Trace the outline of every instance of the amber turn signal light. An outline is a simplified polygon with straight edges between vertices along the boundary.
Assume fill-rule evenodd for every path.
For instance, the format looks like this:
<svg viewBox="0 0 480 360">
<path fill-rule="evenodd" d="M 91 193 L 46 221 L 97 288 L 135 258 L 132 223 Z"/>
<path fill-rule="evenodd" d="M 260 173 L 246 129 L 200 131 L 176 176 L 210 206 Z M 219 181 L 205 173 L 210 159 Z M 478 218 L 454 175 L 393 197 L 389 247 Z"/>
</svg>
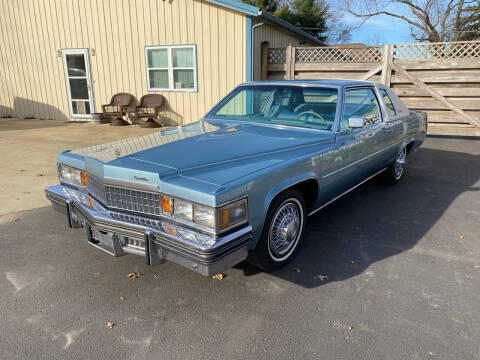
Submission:
<svg viewBox="0 0 480 360">
<path fill-rule="evenodd" d="M 80 173 L 80 175 L 81 181 L 83 186 L 87 186 L 88 182 L 87 180 L 87 176 L 86 173 L 82 173 L 84 172 Z"/>
<path fill-rule="evenodd" d="M 226 228 L 229 224 L 229 210 L 227 209 L 223 209 L 220 214 L 220 222 L 221 228 Z"/>
<path fill-rule="evenodd" d="M 176 236 L 176 233 L 173 227 L 167 225 L 167 226 L 164 227 L 165 230 L 169 233 L 174 236 Z"/>
<path fill-rule="evenodd" d="M 172 210 L 172 199 L 171 199 L 167 197 L 162 197 L 162 209 L 164 213 L 166 213 L 171 214 Z"/>
</svg>

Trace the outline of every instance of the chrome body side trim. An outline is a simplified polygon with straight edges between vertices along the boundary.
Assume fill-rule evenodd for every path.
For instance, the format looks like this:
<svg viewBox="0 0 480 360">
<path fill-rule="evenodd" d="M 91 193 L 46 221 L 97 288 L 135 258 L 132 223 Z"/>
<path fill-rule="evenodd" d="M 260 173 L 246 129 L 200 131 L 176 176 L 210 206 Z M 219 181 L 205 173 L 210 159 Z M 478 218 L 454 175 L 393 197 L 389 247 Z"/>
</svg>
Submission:
<svg viewBox="0 0 480 360">
<path fill-rule="evenodd" d="M 328 177 L 344 170 L 350 167 L 367 159 L 371 157 L 389 149 L 405 141 L 403 140 L 399 141 L 386 147 L 371 154 L 345 166 L 332 172 L 322 176 L 322 179 Z"/>
<path fill-rule="evenodd" d="M 308 216 L 312 215 L 328 205 L 332 203 L 341 197 L 358 187 L 372 178 L 376 176 L 387 169 L 388 168 L 383 168 L 383 169 L 375 173 L 362 181 L 356 185 L 337 196 L 327 202 L 316 209 L 310 212 L 307 216 Z"/>
</svg>

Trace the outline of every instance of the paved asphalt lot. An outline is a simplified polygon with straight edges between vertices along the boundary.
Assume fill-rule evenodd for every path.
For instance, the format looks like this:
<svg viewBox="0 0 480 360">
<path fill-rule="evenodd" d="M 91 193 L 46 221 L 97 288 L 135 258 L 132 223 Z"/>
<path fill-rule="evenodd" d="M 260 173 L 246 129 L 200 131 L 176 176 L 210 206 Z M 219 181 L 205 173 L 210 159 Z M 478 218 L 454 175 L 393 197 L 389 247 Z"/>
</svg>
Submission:
<svg viewBox="0 0 480 360">
<path fill-rule="evenodd" d="M 302 248 L 295 260 L 284 269 L 270 274 L 260 273 L 244 264 L 228 271 L 224 280 L 205 278 L 173 264 L 147 267 L 143 258 L 134 256 L 112 258 L 88 246 L 81 230 L 67 230 L 65 219 L 47 206 L 11 214 L 10 221 L 0 223 L 0 359 L 57 359 L 72 358 L 95 359 L 256 359 L 480 359 L 480 269 L 474 268 L 480 261 L 480 140 L 427 138 L 425 145 L 408 158 L 408 172 L 401 183 L 393 187 L 386 187 L 373 180 L 311 217 Z M 127 278 L 129 272 L 140 272 L 140 278 Z M 107 320 L 115 323 L 113 329 L 105 329 Z M 328 276 L 321 280 L 316 275 Z"/>
</svg>

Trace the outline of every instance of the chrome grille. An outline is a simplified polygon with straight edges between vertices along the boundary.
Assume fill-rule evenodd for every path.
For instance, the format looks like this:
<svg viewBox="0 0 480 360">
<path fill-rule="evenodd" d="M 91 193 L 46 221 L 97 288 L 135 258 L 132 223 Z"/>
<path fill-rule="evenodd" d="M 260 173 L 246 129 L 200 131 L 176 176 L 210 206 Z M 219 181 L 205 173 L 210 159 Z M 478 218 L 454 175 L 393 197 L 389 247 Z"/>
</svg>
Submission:
<svg viewBox="0 0 480 360">
<path fill-rule="evenodd" d="M 87 173 L 88 183 L 88 190 L 91 195 L 107 207 L 150 215 L 160 215 L 160 209 L 159 194 L 155 193 L 136 190 L 113 186 L 105 184 L 97 178 Z"/>
<path fill-rule="evenodd" d="M 105 197 L 105 188 L 104 184 L 95 177 L 89 174 L 87 174 L 87 188 L 89 193 L 95 198 L 102 203 L 102 204 L 107 205 Z"/>
<path fill-rule="evenodd" d="M 142 250 L 145 250 L 145 241 L 128 237 L 127 239 L 126 237 L 126 246 Z"/>
<path fill-rule="evenodd" d="M 143 217 L 122 213 L 111 211 L 109 211 L 109 216 L 116 220 L 133 224 L 135 224 L 157 230 L 163 231 L 163 229 L 160 221 L 152 219 L 148 219 Z"/>
</svg>

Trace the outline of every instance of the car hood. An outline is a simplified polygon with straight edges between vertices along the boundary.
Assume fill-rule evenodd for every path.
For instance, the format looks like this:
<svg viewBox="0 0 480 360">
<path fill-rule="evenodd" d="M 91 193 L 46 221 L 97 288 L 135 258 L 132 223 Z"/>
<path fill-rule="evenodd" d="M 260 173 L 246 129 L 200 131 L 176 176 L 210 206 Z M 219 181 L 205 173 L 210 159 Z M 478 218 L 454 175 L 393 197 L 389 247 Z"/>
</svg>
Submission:
<svg viewBox="0 0 480 360">
<path fill-rule="evenodd" d="M 160 175 L 175 172 L 179 175 L 218 185 L 221 185 L 238 178 L 290 159 L 298 154 L 298 150 L 306 149 L 333 141 L 333 133 L 300 128 L 261 125 L 239 121 L 207 120 L 202 120 L 198 122 L 134 139 L 102 145 L 97 147 L 96 151 L 90 151 L 86 156 L 93 158 L 109 167 L 120 167 L 137 168 L 144 171 L 150 169 Z"/>
</svg>

